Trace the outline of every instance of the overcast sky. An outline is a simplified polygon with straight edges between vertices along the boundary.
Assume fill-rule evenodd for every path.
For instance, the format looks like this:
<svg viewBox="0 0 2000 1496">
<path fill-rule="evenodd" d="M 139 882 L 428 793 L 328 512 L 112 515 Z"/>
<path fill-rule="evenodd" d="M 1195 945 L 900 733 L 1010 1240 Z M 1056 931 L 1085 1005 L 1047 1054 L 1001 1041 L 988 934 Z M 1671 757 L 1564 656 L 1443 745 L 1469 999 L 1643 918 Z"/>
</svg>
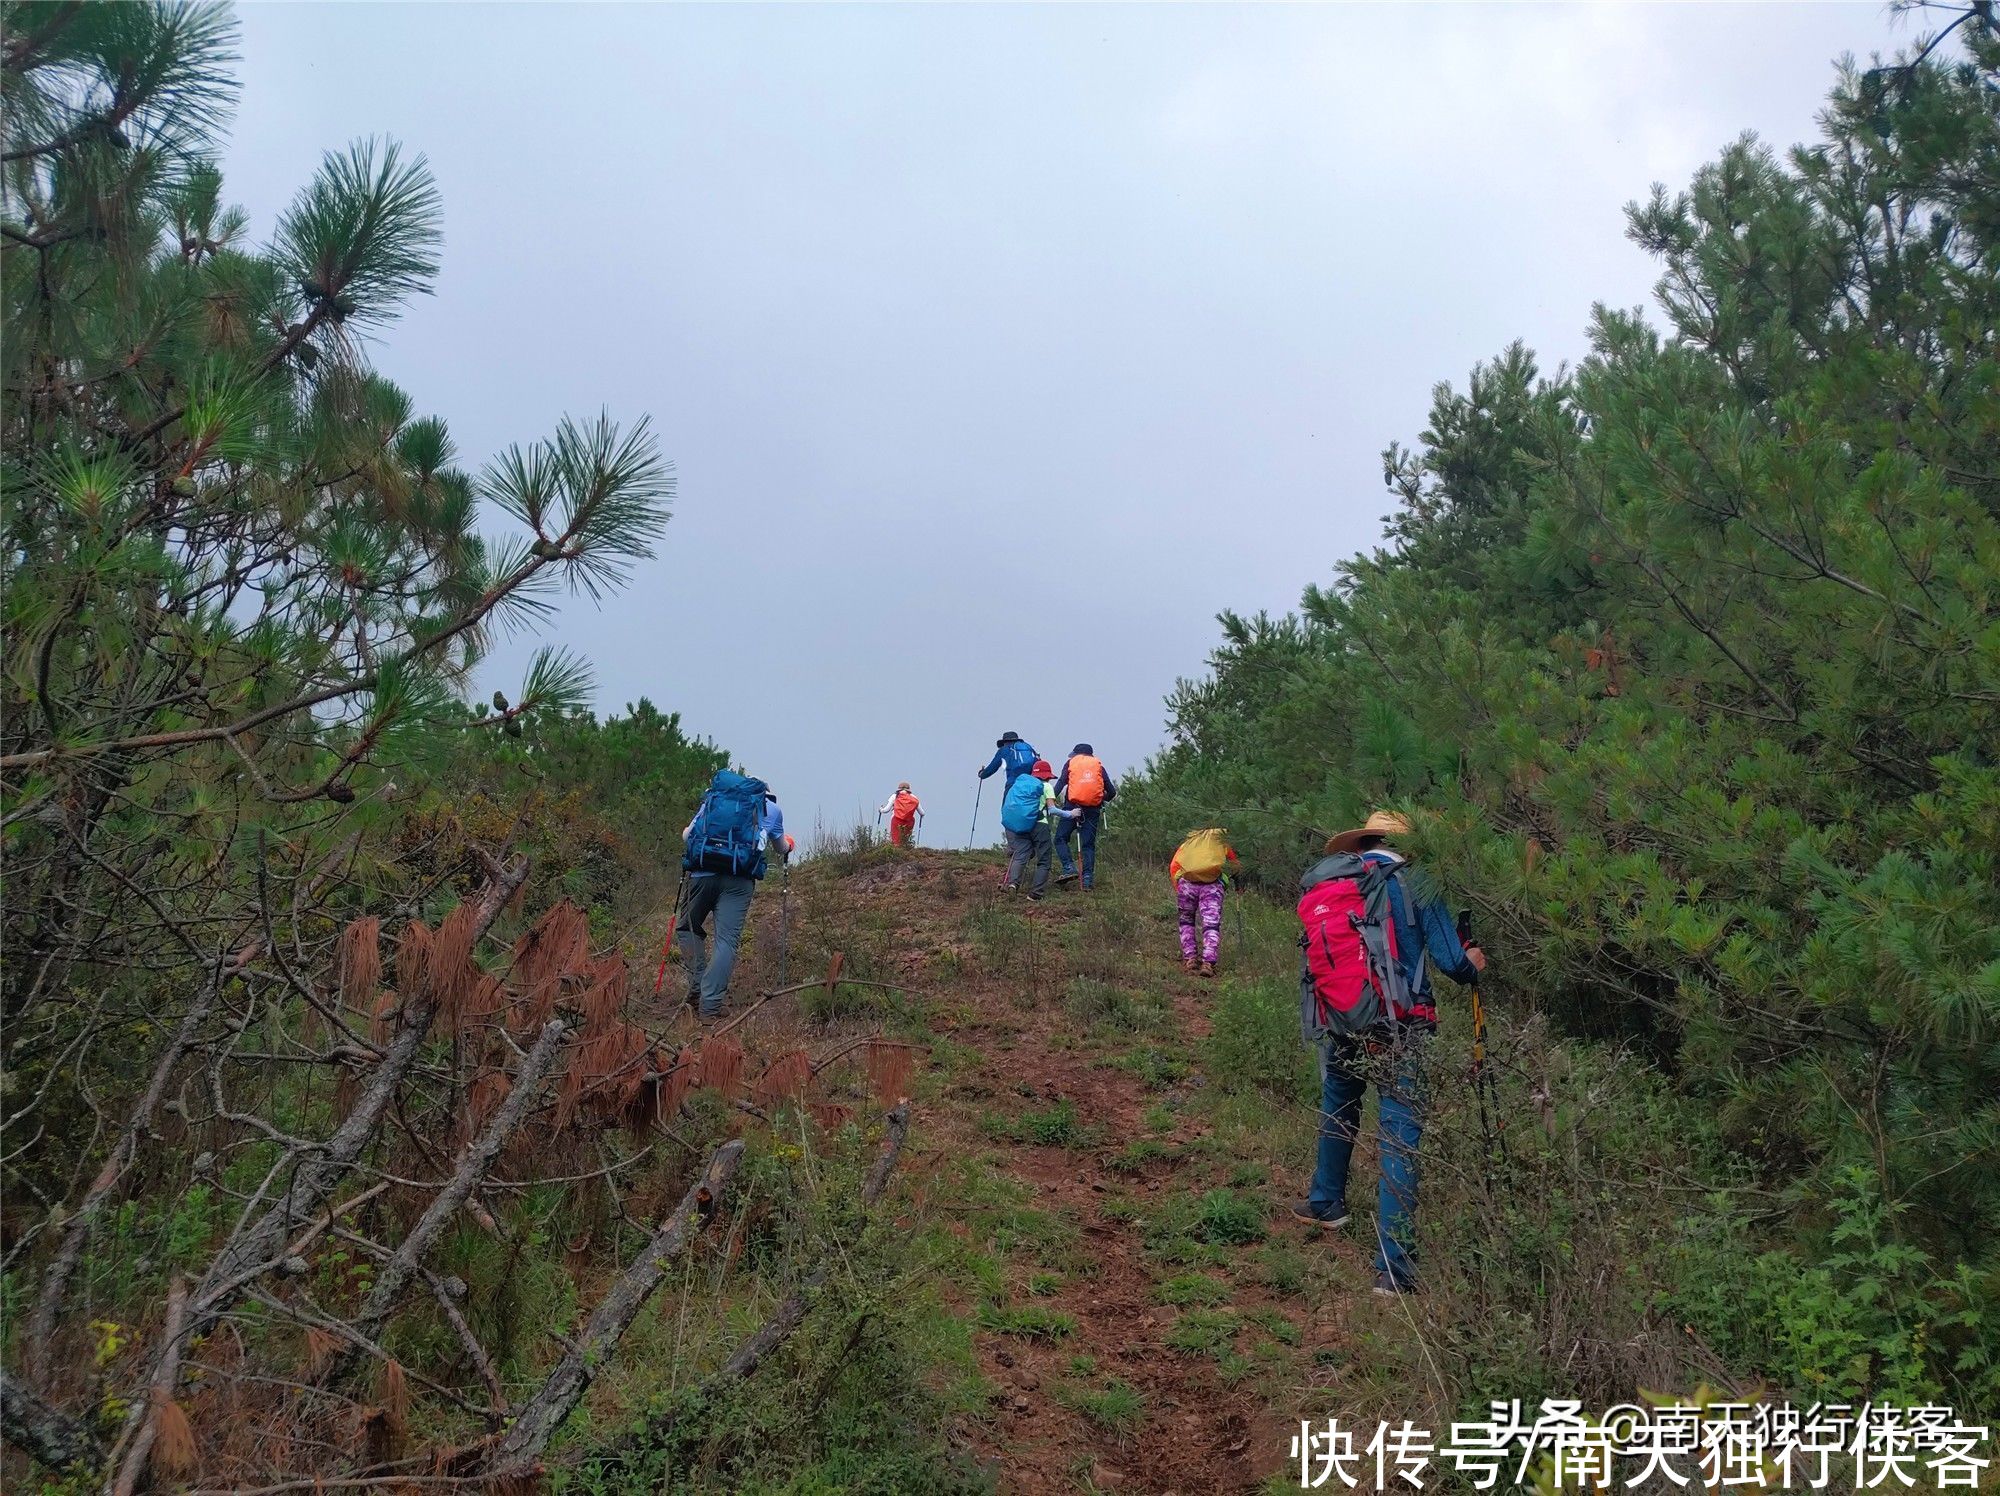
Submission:
<svg viewBox="0 0 2000 1496">
<path fill-rule="evenodd" d="M 1901 37 L 1878 4 L 1734 6 L 917 7 L 250 3 L 242 6 L 245 87 L 226 174 L 261 238 L 328 148 L 382 133 L 428 155 L 444 199 L 443 276 L 371 350 L 376 364 L 450 425 L 466 465 L 550 432 L 563 413 L 651 416 L 678 471 L 679 497 L 658 558 L 601 610 L 570 602 L 549 633 L 595 661 L 601 712 L 646 695 L 774 784 L 796 832 L 854 824 L 908 777 L 931 811 L 926 841 L 964 843 L 975 773 L 1008 728 L 1055 756 L 1088 738 L 1115 771 L 1160 745 L 1165 692 L 1204 664 L 1220 608 L 1286 610 L 1343 555 L 1375 544 L 1386 505 L 1379 451 L 1421 429 L 1432 387 L 1522 337 L 1551 365 L 1578 356 L 1590 304 L 1646 301 L 1655 270 L 1623 236 L 1622 206 L 1660 180 L 1674 186 L 1744 129 L 1784 145 L 1811 136 L 1836 55 L 1888 47 Z M 533 639 L 502 647 L 485 683 L 512 687 Z M 998 837 L 989 793 L 979 839 Z"/>
</svg>

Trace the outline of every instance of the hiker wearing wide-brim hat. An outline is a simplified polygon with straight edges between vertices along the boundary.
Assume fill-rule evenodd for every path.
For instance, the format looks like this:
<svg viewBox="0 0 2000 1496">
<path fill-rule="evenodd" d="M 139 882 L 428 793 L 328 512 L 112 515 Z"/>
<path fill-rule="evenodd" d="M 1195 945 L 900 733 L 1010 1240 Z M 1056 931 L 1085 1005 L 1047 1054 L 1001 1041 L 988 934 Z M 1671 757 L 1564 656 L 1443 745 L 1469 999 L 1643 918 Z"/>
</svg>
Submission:
<svg viewBox="0 0 2000 1496">
<path fill-rule="evenodd" d="M 1429 979 L 1432 965 L 1461 985 L 1473 986 L 1485 964 L 1483 952 L 1462 942 L 1444 903 L 1406 885 L 1409 864 L 1388 842 L 1411 832 L 1411 821 L 1397 812 L 1377 809 L 1364 824 L 1329 837 L 1325 855 L 1301 877 L 1302 1026 L 1321 1059 L 1322 1099 L 1315 1170 L 1307 1199 L 1292 1206 L 1295 1217 L 1319 1227 L 1340 1226 L 1349 1218 L 1345 1193 L 1367 1085 L 1376 1084 L 1381 1141 L 1375 1260 L 1377 1293 L 1396 1294 L 1414 1290 L 1413 1240 L 1418 1181 L 1418 1152 L 1425 1115 L 1425 1057 L 1438 1020 Z"/>
<path fill-rule="evenodd" d="M 921 801 L 912 793 L 909 781 L 900 781 L 893 796 L 878 810 L 878 826 L 884 814 L 890 818 L 890 842 L 893 847 L 907 845 L 913 840 L 916 827 L 922 818 Z"/>
<path fill-rule="evenodd" d="M 1018 733 L 1010 731 L 1001 735 L 996 744 L 996 749 L 989 763 L 978 772 L 978 779 L 983 780 L 1005 768 L 1007 788 L 1011 789 L 1016 780 L 1032 766 L 1039 756 L 1033 746 L 1021 738 Z"/>
<path fill-rule="evenodd" d="M 1329 838 L 1324 849 L 1328 855 L 1364 851 L 1392 837 L 1408 835 L 1412 829 L 1411 823 L 1404 816 L 1392 811 L 1378 810 L 1370 814 L 1364 826 L 1340 832 Z"/>
</svg>

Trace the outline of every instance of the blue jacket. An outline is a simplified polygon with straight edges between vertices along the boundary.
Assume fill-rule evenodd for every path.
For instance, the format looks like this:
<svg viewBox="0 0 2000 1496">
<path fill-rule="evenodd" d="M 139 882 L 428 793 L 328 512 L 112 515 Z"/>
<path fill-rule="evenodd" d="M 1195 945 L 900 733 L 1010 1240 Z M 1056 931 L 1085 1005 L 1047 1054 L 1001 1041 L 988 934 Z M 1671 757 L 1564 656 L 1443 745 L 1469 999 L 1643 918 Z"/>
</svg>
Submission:
<svg viewBox="0 0 2000 1496">
<path fill-rule="evenodd" d="M 1412 998 L 1419 1007 L 1431 1008 L 1429 970 L 1431 963 L 1462 986 L 1476 983 L 1479 975 L 1458 938 L 1454 918 L 1441 900 L 1417 902 L 1406 892 L 1401 872 L 1389 878 L 1388 890 L 1392 917 L 1396 932 L 1398 956 Z M 1400 868 L 1404 860 L 1396 854 L 1377 848 L 1362 854 L 1368 861 Z"/>
<path fill-rule="evenodd" d="M 982 780 L 993 775 L 1004 766 L 1006 770 L 1007 784 L 1010 789 L 1018 777 L 1032 767 L 1038 756 L 1032 745 L 1023 740 L 1017 740 L 998 748 L 986 767 L 980 771 L 978 777 Z"/>
</svg>

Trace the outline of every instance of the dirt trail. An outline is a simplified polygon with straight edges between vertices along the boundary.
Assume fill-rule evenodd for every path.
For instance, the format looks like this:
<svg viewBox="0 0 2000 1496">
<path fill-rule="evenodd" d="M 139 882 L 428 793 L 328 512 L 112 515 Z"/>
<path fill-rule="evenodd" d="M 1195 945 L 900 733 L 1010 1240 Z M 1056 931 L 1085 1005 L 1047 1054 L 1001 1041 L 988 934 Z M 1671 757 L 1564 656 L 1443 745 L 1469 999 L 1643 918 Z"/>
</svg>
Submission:
<svg viewBox="0 0 2000 1496">
<path fill-rule="evenodd" d="M 1252 1490 L 1287 1466 L 1289 1441 L 1318 1353 L 1342 1340 L 1343 1297 L 1309 1313 L 1296 1285 L 1287 1299 L 1264 1286 L 1244 1249 L 1193 1264 L 1149 1249 L 1148 1226 L 1244 1170 L 1210 1134 L 1204 1109 L 1186 1104 L 1206 1083 L 1199 1066 L 1216 987 L 1180 970 L 1167 905 L 1131 883 L 1084 894 L 1069 884 L 1036 905 L 998 893 L 995 863 L 982 857 L 920 852 L 793 888 L 793 970 L 814 959 L 813 942 L 878 940 L 872 964 L 925 992 L 927 1025 L 957 1053 L 976 1052 L 919 1104 L 912 1179 L 926 1209 L 954 1210 L 952 1164 L 975 1159 L 1007 1181 L 1025 1209 L 1069 1232 L 1062 1273 L 1031 1274 L 1032 1260 L 1009 1260 L 1006 1300 L 1073 1321 L 1072 1329 L 1036 1332 L 996 1315 L 991 1294 L 976 1339 L 979 1364 L 995 1391 L 987 1417 L 970 1420 L 963 1436 L 1010 1493 L 1105 1490 L 1185 1493 Z M 1144 1005 L 1145 1047 L 1173 1056 L 1168 1079 L 1131 1063 L 1138 1024 L 1084 1023 L 1064 996 L 1078 977 L 1104 963 L 1107 948 L 1126 967 L 1098 986 L 1128 992 Z M 1295 1252 L 1316 1252 L 1278 1204 L 1284 1191 L 1251 1176 L 1253 1187 L 1226 1193 L 1256 1219 L 1239 1230 Z M 1082 1395 L 1121 1385 L 1138 1395 L 1120 1409 L 1078 1407 Z M 1007 1126 L 1023 1116 L 1055 1119 L 1066 1136 L 1052 1141 Z M 757 942 L 768 954 L 775 941 L 776 901 L 760 901 Z M 1197 1274 L 1203 1299 L 1170 1303 L 1162 1284 Z M 1220 1343 L 1190 1345 L 1188 1315 Z M 1233 1379 L 1221 1374 L 1232 1343 L 1259 1357 L 1235 1356 Z M 1261 1338 L 1256 1324 L 1282 1331 L 1288 1344 Z"/>
</svg>

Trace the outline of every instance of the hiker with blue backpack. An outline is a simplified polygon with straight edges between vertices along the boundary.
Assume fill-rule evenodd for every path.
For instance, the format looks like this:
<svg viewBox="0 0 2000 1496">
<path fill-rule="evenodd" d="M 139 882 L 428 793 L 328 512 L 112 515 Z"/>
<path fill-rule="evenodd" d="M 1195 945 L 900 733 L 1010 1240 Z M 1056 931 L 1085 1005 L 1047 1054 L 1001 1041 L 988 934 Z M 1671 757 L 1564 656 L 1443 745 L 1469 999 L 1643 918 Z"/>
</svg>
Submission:
<svg viewBox="0 0 2000 1496">
<path fill-rule="evenodd" d="M 1015 892 L 1032 861 L 1035 878 L 1027 896 L 1032 902 L 1042 899 L 1050 876 L 1052 850 L 1051 819 L 1064 813 L 1056 807 L 1048 784 L 1055 774 L 1046 761 L 1036 758 L 1029 769 L 1015 778 L 1003 798 L 1001 816 L 1010 857 L 1001 885 L 1007 892 Z"/>
<path fill-rule="evenodd" d="M 791 846 L 777 801 L 763 781 L 724 769 L 717 773 L 684 834 L 684 896 L 674 929 L 687 979 L 687 999 L 703 1019 L 714 1019 L 721 1012 L 756 884 L 766 875 L 769 854 L 787 860 Z M 714 916 L 714 951 L 707 950 L 704 926 Z"/>
<path fill-rule="evenodd" d="M 1412 829 L 1404 816 L 1377 810 L 1361 828 L 1341 832 L 1326 843 L 1326 853 L 1301 878 L 1301 1020 L 1303 1039 L 1317 1051 L 1323 1083 L 1316 1166 L 1307 1199 L 1292 1206 L 1294 1216 L 1318 1228 L 1339 1227 L 1350 1218 L 1345 1193 L 1366 1087 L 1376 1085 L 1381 1139 L 1374 1291 L 1392 1296 L 1416 1289 L 1413 1249 L 1419 1150 L 1426 1105 L 1425 1053 L 1437 1027 L 1429 967 L 1466 986 L 1475 984 L 1487 961 L 1478 946 L 1462 943 L 1444 903 L 1412 886 L 1414 869 L 1387 841 Z"/>
<path fill-rule="evenodd" d="M 1034 748 L 1016 733 L 1009 730 L 996 741 L 996 751 L 987 765 L 978 772 L 977 778 L 982 781 L 1005 769 L 1005 788 L 1010 791 L 1022 775 L 1028 772 L 1039 756 Z"/>
<path fill-rule="evenodd" d="M 996 741 L 996 750 L 991 760 L 977 773 L 978 791 L 976 795 L 972 828 L 967 841 L 968 850 L 976 838 L 979 810 L 979 797 L 983 795 L 983 782 L 999 771 L 1005 770 L 1005 791 L 1012 791 L 1021 777 L 1026 774 L 1038 758 L 1035 749 L 1015 732 L 1008 731 Z"/>
</svg>

